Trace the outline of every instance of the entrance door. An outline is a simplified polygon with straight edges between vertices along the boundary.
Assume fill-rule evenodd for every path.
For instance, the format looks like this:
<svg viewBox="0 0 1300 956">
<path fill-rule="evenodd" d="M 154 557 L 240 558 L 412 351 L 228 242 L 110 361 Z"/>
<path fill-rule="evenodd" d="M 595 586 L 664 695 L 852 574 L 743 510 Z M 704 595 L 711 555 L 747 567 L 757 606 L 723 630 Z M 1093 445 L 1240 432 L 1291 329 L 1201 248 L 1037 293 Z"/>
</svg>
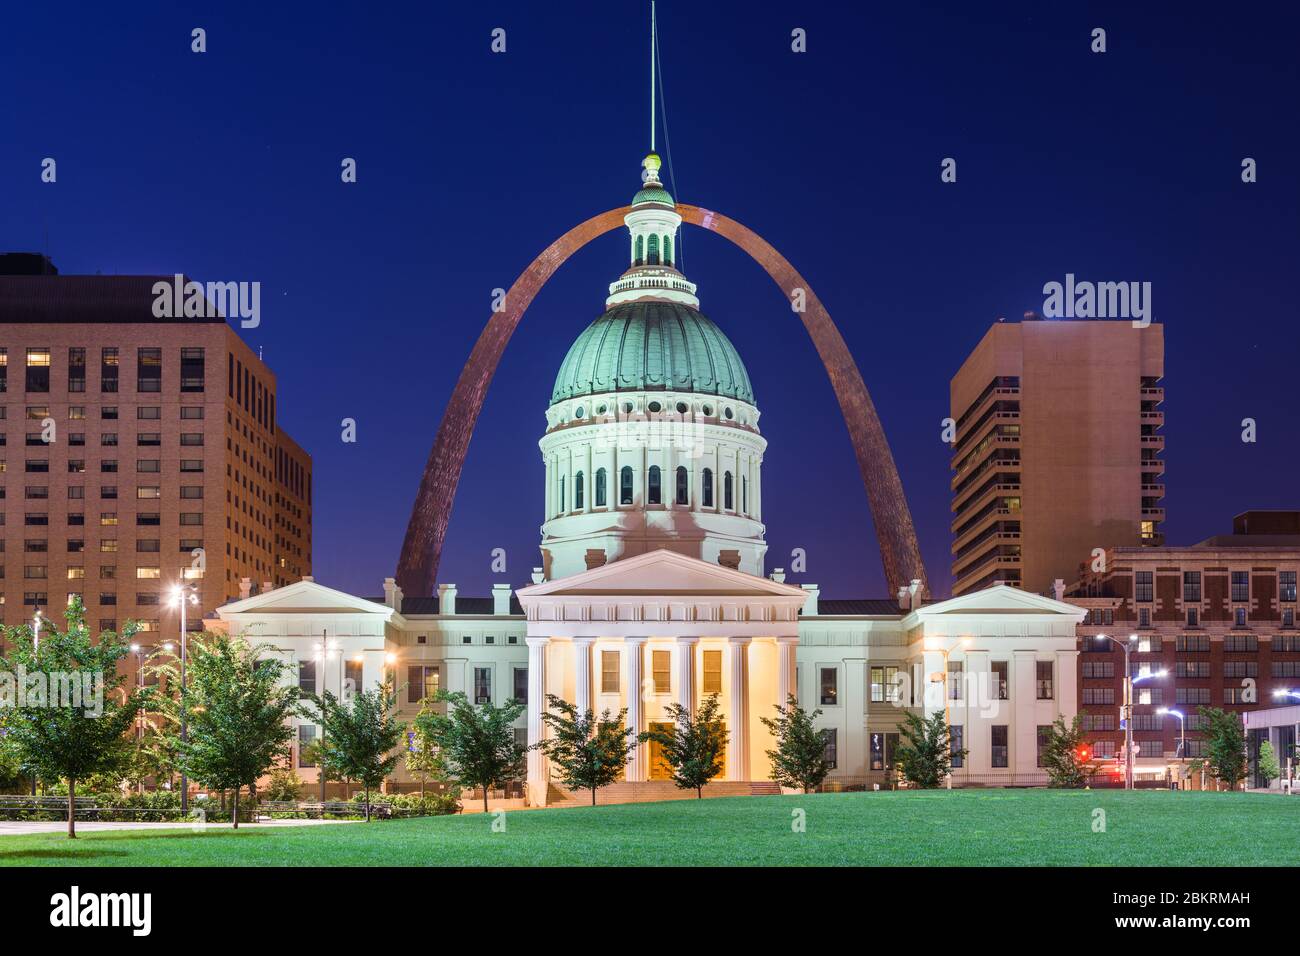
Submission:
<svg viewBox="0 0 1300 956">
<path fill-rule="evenodd" d="M 650 743 L 649 780 L 671 780 L 671 769 L 664 759 L 662 745 L 656 740 L 651 739 Z M 649 722 L 649 730 L 667 733 L 672 732 L 674 725 L 671 723 L 665 723 Z"/>
</svg>

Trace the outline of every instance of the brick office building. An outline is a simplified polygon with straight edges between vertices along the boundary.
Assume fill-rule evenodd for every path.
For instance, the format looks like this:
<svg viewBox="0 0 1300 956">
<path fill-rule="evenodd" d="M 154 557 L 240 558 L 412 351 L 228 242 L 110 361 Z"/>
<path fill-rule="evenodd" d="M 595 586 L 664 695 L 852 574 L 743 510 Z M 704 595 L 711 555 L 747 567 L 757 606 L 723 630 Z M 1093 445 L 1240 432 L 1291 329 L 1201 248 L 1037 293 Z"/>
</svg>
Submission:
<svg viewBox="0 0 1300 956">
<path fill-rule="evenodd" d="M 1123 653 L 1095 636 L 1104 633 L 1122 640 L 1135 633 L 1134 672 L 1168 670 L 1168 676 L 1135 685 L 1134 733 L 1140 770 L 1163 773 L 1164 762 L 1177 754 L 1180 727 L 1177 717 L 1155 713 L 1162 706 L 1185 714 L 1188 757 L 1203 754 L 1198 707 L 1206 705 L 1239 712 L 1274 706 L 1274 690 L 1300 688 L 1300 631 L 1297 627 L 1297 575 L 1300 570 L 1300 512 L 1252 511 L 1236 516 L 1232 532 L 1186 547 L 1120 547 L 1107 550 L 1103 572 L 1088 571 L 1067 592 L 1065 600 L 1089 611 L 1079 628 L 1079 710 L 1091 728 L 1095 752 L 1100 758 L 1121 752 L 1124 735 L 1118 720 L 1123 696 Z"/>
<path fill-rule="evenodd" d="M 0 255 L 0 483 L 3 561 L 0 608 L 8 625 L 30 620 L 37 606 L 55 618 L 73 593 L 82 595 L 91 627 L 114 628 L 130 618 L 144 622 L 141 644 L 153 645 L 175 636 L 179 615 L 167 602 L 170 589 L 184 579 L 200 588 L 200 609 L 189 612 L 189 628 L 200 629 L 202 615 L 240 594 L 244 577 L 257 589 L 287 583 L 311 573 L 311 458 L 278 426 L 276 377 L 223 318 L 155 319 L 153 285 L 167 276 L 59 276 L 44 256 Z"/>
</svg>

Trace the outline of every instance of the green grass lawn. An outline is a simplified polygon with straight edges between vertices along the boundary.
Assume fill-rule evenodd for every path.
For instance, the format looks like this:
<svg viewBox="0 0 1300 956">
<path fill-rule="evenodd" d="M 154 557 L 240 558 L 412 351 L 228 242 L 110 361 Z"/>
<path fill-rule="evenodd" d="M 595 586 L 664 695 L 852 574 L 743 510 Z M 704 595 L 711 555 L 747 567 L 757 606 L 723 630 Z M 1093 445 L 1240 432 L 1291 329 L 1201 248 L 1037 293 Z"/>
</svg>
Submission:
<svg viewBox="0 0 1300 956">
<path fill-rule="evenodd" d="M 73 842 L 59 833 L 0 837 L 0 866 L 94 866 L 437 865 L 1292 865 L 1300 861 L 1300 800 L 1265 795 L 1161 792 L 1010 790 L 995 789 L 716 799 L 507 813 L 504 832 L 492 832 L 493 816 L 476 815 L 296 828 L 241 827 L 238 832 L 173 830 L 86 833 Z M 1095 810 L 1105 811 L 1105 832 L 1094 832 Z M 792 832 L 796 811 L 803 811 L 806 832 Z"/>
</svg>

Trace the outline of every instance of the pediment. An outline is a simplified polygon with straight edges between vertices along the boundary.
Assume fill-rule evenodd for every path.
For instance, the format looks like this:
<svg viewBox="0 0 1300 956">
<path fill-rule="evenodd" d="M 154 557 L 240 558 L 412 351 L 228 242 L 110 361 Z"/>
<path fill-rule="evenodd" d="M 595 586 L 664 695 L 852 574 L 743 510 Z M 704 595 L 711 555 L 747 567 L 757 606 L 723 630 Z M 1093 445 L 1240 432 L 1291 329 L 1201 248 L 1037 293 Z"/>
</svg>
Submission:
<svg viewBox="0 0 1300 956">
<path fill-rule="evenodd" d="M 1058 615 L 1081 620 L 1086 611 L 1080 607 L 1006 585 L 994 586 L 935 603 L 925 605 L 915 613 L 920 617 L 932 617 L 957 614 L 968 615 L 990 614 L 1013 615 L 1019 614 Z"/>
<path fill-rule="evenodd" d="M 626 596 L 630 598 L 677 597 L 700 598 L 710 596 L 731 598 L 797 601 L 802 602 L 807 596 L 801 588 L 759 577 L 663 549 L 608 563 L 587 571 L 519 589 L 517 593 L 521 603 L 543 598 Z"/>
<path fill-rule="evenodd" d="M 373 614 L 383 616 L 385 620 L 391 619 L 394 612 L 392 608 L 310 581 L 300 581 L 293 584 L 226 604 L 216 609 L 221 617 L 238 614 Z"/>
</svg>

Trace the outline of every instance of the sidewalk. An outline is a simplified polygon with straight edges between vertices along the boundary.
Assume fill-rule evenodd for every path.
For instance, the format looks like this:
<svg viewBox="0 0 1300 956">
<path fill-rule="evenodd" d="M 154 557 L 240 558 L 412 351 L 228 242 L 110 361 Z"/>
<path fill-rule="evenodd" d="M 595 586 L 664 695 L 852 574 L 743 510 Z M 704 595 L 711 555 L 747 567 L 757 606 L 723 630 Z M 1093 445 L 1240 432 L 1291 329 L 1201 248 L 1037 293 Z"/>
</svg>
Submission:
<svg viewBox="0 0 1300 956">
<path fill-rule="evenodd" d="M 118 830 L 133 830 L 196 829 L 199 825 L 193 821 L 151 822 L 102 822 L 77 820 L 76 827 L 77 833 Z M 13 835 L 28 835 L 40 833 L 65 833 L 67 828 L 66 821 L 0 821 L 0 836 Z M 281 819 L 259 822 L 255 824 L 241 823 L 240 829 L 257 829 L 269 827 L 312 826 L 360 822 L 348 820 Z M 203 829 L 231 829 L 231 823 L 227 822 L 211 822 L 203 825 Z"/>
</svg>

